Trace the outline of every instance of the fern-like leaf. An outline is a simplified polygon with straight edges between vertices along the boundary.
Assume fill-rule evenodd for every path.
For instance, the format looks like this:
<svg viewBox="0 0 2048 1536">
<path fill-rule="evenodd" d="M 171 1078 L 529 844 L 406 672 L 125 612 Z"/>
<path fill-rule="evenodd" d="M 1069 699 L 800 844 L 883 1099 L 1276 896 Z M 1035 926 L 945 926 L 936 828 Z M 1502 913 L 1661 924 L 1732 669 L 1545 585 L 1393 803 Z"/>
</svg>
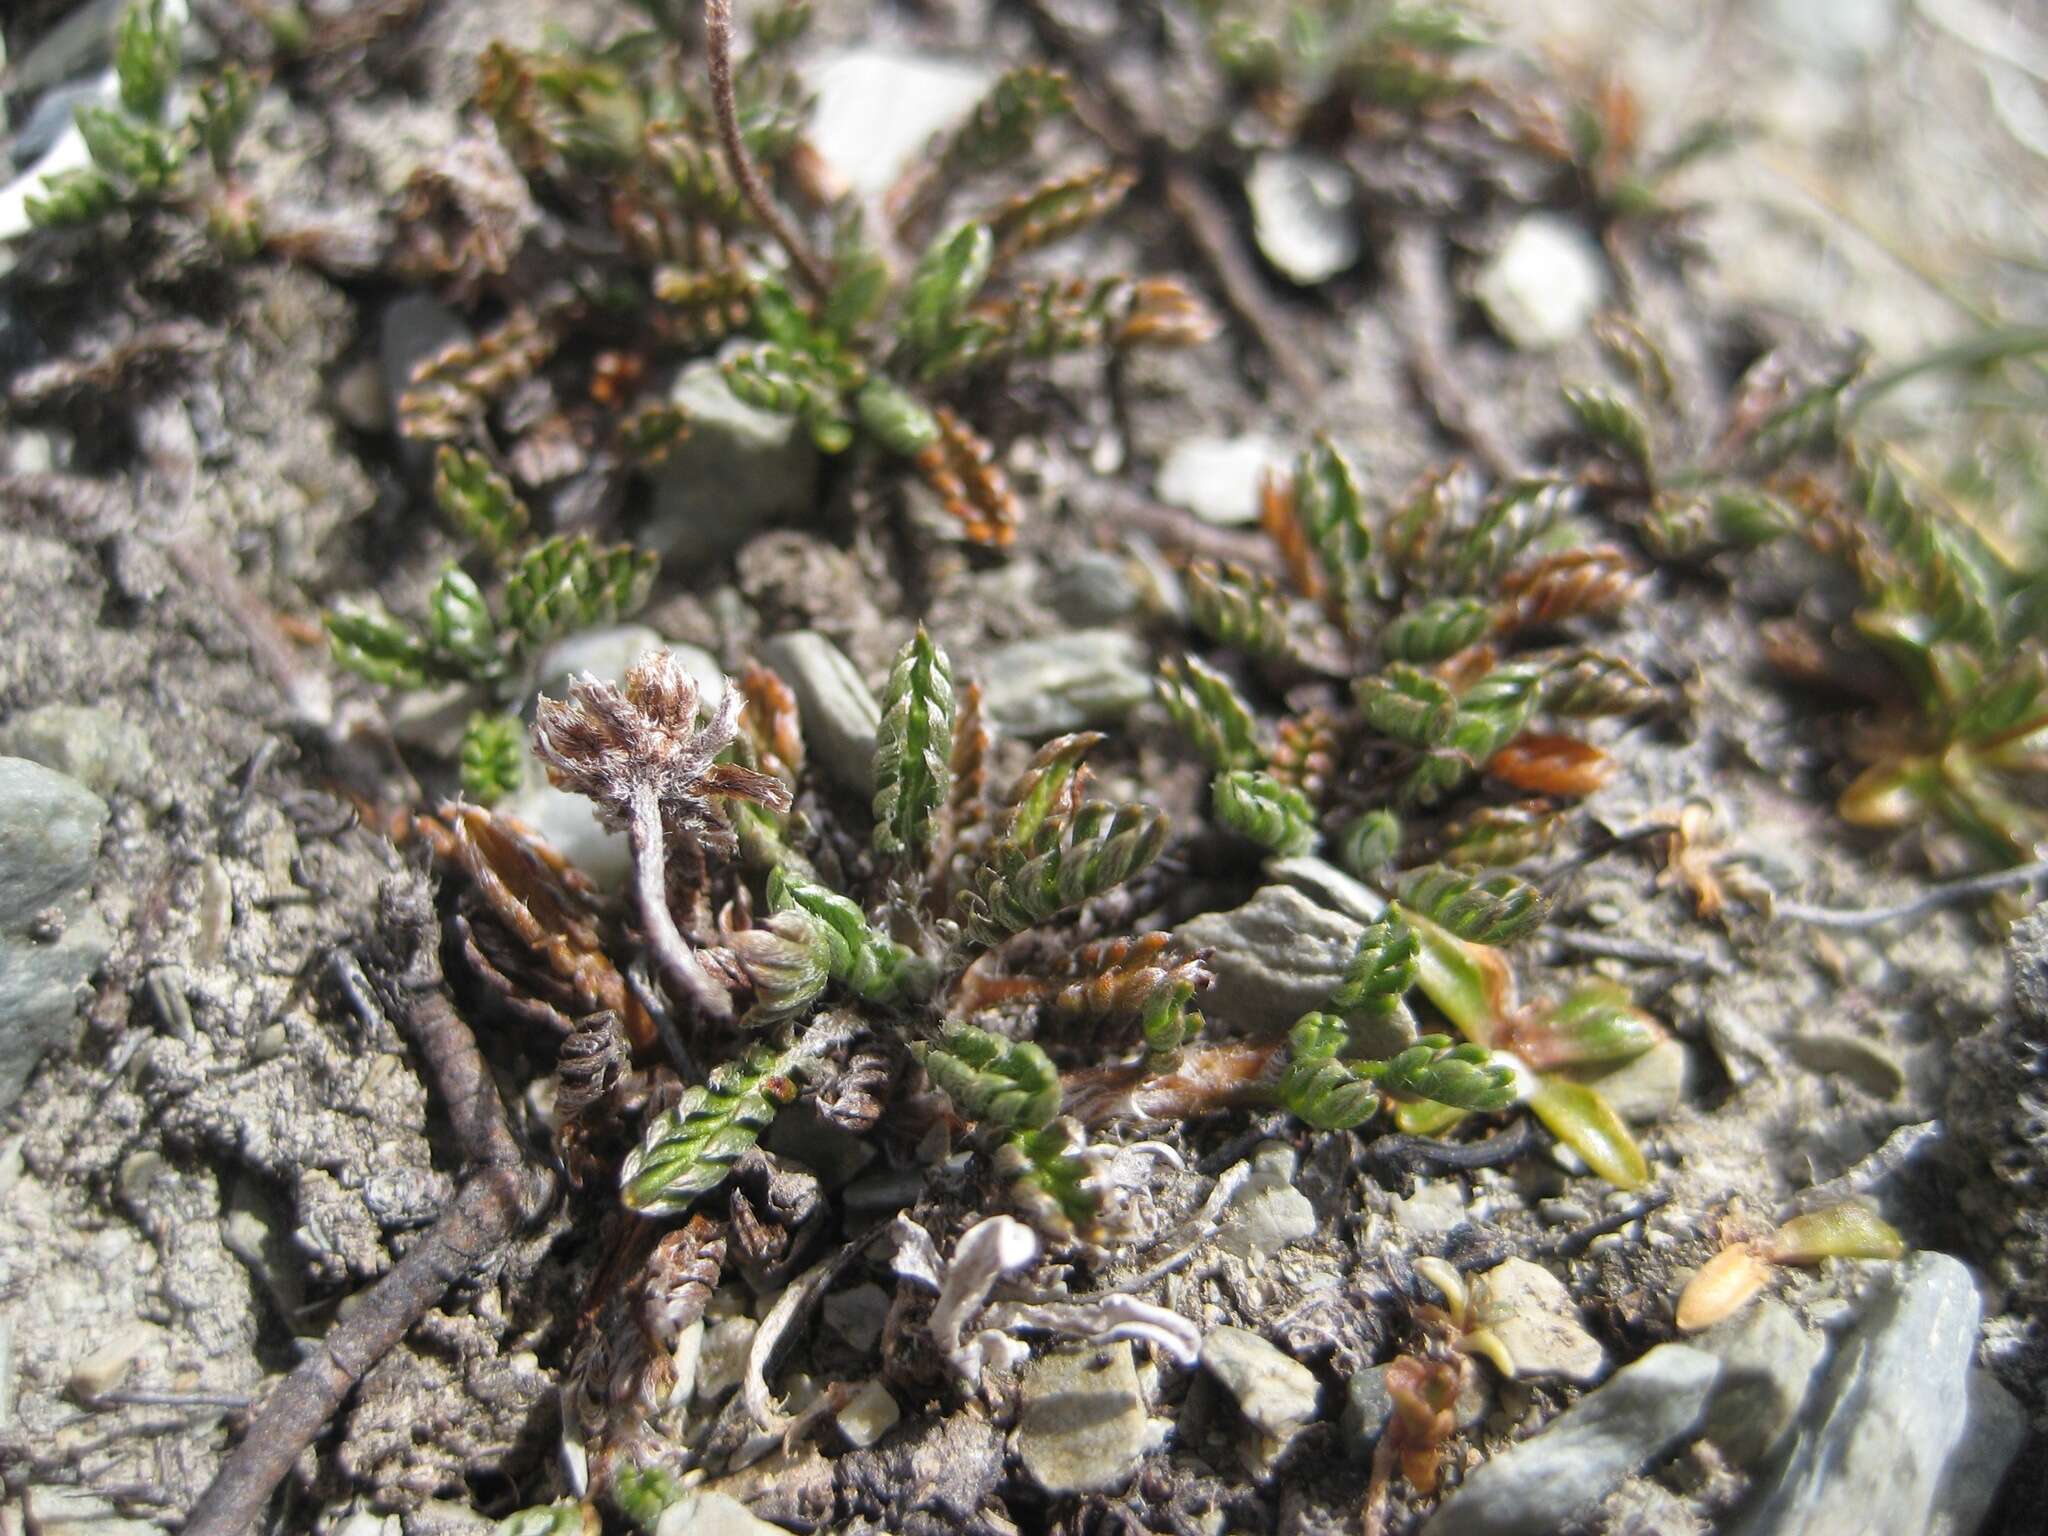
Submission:
<svg viewBox="0 0 2048 1536">
<path fill-rule="evenodd" d="M 1159 696 L 1176 726 L 1188 737 L 1211 767 L 1219 771 L 1256 768 L 1266 761 L 1266 753 L 1259 744 L 1257 724 L 1251 710 L 1227 677 L 1192 656 L 1162 663 L 1158 686 Z"/>
<path fill-rule="evenodd" d="M 1072 979 L 1053 996 L 1053 1012 L 1062 1018 L 1091 1021 L 1135 1020 L 1154 1060 L 1170 1058 L 1201 1025 L 1201 1015 L 1190 1010 L 1195 996 L 1215 980 L 1205 962 L 1206 952 L 1190 956 L 1174 951 L 1170 934 L 1158 932 L 1086 945 L 1068 966 Z"/>
<path fill-rule="evenodd" d="M 1319 841 L 1314 806 L 1301 791 L 1258 770 L 1234 769 L 1217 774 L 1212 782 L 1212 811 L 1221 824 L 1281 857 L 1309 853 Z"/>
<path fill-rule="evenodd" d="M 1482 639 L 1495 624 L 1494 611 L 1488 603 L 1476 597 L 1443 597 L 1430 600 L 1392 620 L 1381 633 L 1382 651 L 1392 660 L 1416 664 L 1429 664 L 1445 659 Z"/>
<path fill-rule="evenodd" d="M 965 1023 L 951 1022 L 937 1042 L 912 1047 L 934 1083 L 964 1117 L 1004 1129 L 1026 1129 L 1047 1125 L 1059 1112 L 1061 1093 L 1058 1071 L 1041 1047 L 1031 1042 L 1013 1041 Z"/>
<path fill-rule="evenodd" d="M 437 453 L 434 486 L 435 501 L 451 524 L 495 560 L 507 556 L 530 526 L 531 514 L 506 477 L 496 471 L 483 454 L 444 444 Z"/>
<path fill-rule="evenodd" d="M 1312 1013 L 1302 1016 L 1289 1033 L 1287 1065 L 1275 1089 L 1276 1099 L 1291 1115 L 1320 1130 L 1348 1130 L 1366 1122 L 1377 1112 L 1381 1099 L 1374 1085 L 1337 1056 L 1349 1044 L 1350 1032 L 1343 1020 L 1327 1014 Z"/>
<path fill-rule="evenodd" d="M 1438 865 L 1423 866 L 1404 877 L 1399 887 L 1401 905 L 1424 916 L 1457 937 L 1475 943 L 1496 946 L 1510 943 L 1534 930 L 1546 917 L 1549 903 L 1537 889 L 1513 875 L 1501 874 L 1480 878 Z"/>
<path fill-rule="evenodd" d="M 524 723 L 517 716 L 478 712 L 469 717 L 459 748 L 460 779 L 465 796 L 487 807 L 517 789 L 523 779 L 528 753 Z"/>
<path fill-rule="evenodd" d="M 572 630 L 616 622 L 642 606 L 659 569 L 659 557 L 628 545 L 596 546 L 585 535 L 554 536 L 528 552 L 516 564 L 508 581 L 504 601 L 508 626 L 525 646 L 533 648 Z"/>
<path fill-rule="evenodd" d="M 933 841 L 938 811 L 950 789 L 950 754 L 955 710 L 951 668 L 947 658 L 921 625 L 899 653 L 884 695 L 874 760 L 874 847 L 885 855 L 922 857 Z"/>
<path fill-rule="evenodd" d="M 757 1143 L 779 1108 L 794 1099 L 798 1090 L 790 1075 L 799 1059 L 797 1048 L 753 1047 L 740 1059 L 714 1069 L 706 1083 L 686 1088 L 676 1105 L 650 1121 L 638 1146 L 627 1154 L 621 1170 L 621 1198 L 627 1209 L 652 1219 L 682 1214 L 694 1201 L 723 1182 L 735 1161 Z"/>
</svg>

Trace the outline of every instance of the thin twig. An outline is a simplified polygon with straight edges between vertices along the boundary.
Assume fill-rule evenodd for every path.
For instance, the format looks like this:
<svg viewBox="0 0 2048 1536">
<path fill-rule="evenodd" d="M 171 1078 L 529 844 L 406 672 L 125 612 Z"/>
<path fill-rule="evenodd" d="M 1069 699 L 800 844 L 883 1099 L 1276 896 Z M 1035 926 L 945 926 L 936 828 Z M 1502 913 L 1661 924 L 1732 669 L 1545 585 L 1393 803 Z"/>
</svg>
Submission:
<svg viewBox="0 0 2048 1536">
<path fill-rule="evenodd" d="M 1718 976 L 1733 975 L 1733 969 L 1725 960 L 1699 949 L 1680 945 L 1662 945 L 1615 935 L 1576 929 L 1549 929 L 1543 934 L 1564 949 L 1578 954 L 1623 960 L 1635 964 L 1669 966 L 1702 971 Z"/>
<path fill-rule="evenodd" d="M 1235 221 L 1192 164 L 1097 65 L 1092 52 L 1045 0 L 1031 0 L 1027 7 L 1042 46 L 1071 64 L 1073 109 L 1076 120 L 1120 159 L 1147 162 L 1158 169 L 1168 207 L 1182 224 L 1218 286 L 1226 307 L 1255 344 L 1268 356 L 1285 383 L 1305 401 L 1314 401 L 1322 388 L 1303 363 L 1236 232 Z"/>
<path fill-rule="evenodd" d="M 2028 886 L 2048 875 L 2048 859 L 2006 869 L 1947 882 L 1912 900 L 1891 906 L 1856 909 L 1824 908 L 1788 901 L 1775 902 L 1774 915 L 1813 926 L 1843 930 L 1858 930 L 1913 918 L 2008 888 Z"/>
<path fill-rule="evenodd" d="M 771 198 L 745 148 L 739 124 L 731 59 L 732 27 L 731 0 L 706 0 L 705 21 L 710 83 L 717 120 L 730 171 L 753 212 L 784 249 L 808 286 L 821 297 L 833 287 L 829 269 Z"/>
<path fill-rule="evenodd" d="M 464 1150 L 478 1166 L 430 1230 L 330 1331 L 319 1348 L 274 1389 L 187 1518 L 184 1536 L 237 1536 L 255 1526 L 276 1489 L 357 1384 L 452 1287 L 477 1273 L 546 1208 L 555 1193 L 552 1176 L 526 1165 L 493 1080 L 471 1033 L 442 992 L 432 900 L 421 882 L 402 878 L 387 884 L 384 895 L 386 937 L 398 958 L 388 997 L 443 1100 Z"/>
<path fill-rule="evenodd" d="M 1536 1148 L 1539 1137 L 1532 1121 L 1522 1117 L 1506 1129 L 1486 1139 L 1472 1142 L 1454 1142 L 1397 1133 L 1378 1136 L 1365 1143 L 1363 1160 L 1382 1183 L 1392 1183 L 1406 1190 L 1415 1174 L 1473 1170 L 1501 1166 L 1518 1160 Z M 1383 1177 L 1391 1172 L 1393 1180 Z"/>
<path fill-rule="evenodd" d="M 1551 890 L 1567 875 L 1632 844 L 1671 834 L 1676 830 L 1676 822 L 1652 821 L 1611 834 L 1562 859 L 1533 878 L 1533 883 L 1545 891 Z"/>
<path fill-rule="evenodd" d="M 1445 430 L 1468 444 L 1497 479 L 1512 480 L 1527 474 L 1527 458 L 1501 422 L 1491 403 L 1469 391 L 1451 364 L 1452 308 L 1443 269 L 1445 258 L 1443 237 L 1436 227 L 1414 218 L 1397 223 L 1391 241 L 1390 268 L 1400 299 L 1391 316 L 1408 350 L 1410 366 L 1423 396 Z"/>
<path fill-rule="evenodd" d="M 1597 1239 L 1620 1230 L 1660 1209 L 1672 1200 L 1669 1192 L 1653 1192 L 1628 1206 L 1586 1225 L 1577 1228 L 1540 1247 L 1541 1255 L 1550 1258 L 1567 1258 L 1581 1253 Z"/>
</svg>

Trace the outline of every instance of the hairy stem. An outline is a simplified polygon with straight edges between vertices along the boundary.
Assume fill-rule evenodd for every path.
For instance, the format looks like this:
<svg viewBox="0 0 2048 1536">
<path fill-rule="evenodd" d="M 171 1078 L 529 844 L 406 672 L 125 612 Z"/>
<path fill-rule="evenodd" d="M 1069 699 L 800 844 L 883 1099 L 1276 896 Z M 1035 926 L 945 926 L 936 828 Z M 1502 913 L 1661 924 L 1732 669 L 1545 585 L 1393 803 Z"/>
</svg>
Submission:
<svg viewBox="0 0 2048 1536">
<path fill-rule="evenodd" d="M 659 802 L 651 785 L 634 788 L 628 831 L 634 874 L 634 890 L 645 940 L 668 979 L 704 1013 L 719 1020 L 729 1018 L 734 1010 L 730 994 L 712 978 L 675 922 L 668 903 L 666 845 Z"/>
<path fill-rule="evenodd" d="M 715 110 L 729 168 L 744 197 L 760 221 L 784 249 L 810 289 L 822 297 L 832 286 L 829 269 L 771 199 L 745 148 L 739 124 L 731 60 L 732 27 L 731 0 L 706 0 L 705 17 L 709 73 Z"/>
</svg>

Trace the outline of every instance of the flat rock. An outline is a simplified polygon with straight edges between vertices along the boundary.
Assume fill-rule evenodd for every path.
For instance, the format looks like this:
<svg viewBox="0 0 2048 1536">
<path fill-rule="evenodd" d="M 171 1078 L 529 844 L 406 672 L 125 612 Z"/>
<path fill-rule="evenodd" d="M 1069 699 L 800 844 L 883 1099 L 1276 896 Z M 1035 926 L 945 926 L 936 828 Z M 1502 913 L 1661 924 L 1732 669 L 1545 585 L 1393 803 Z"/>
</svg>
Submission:
<svg viewBox="0 0 2048 1536">
<path fill-rule="evenodd" d="M 852 662 L 828 637 L 814 631 L 792 631 L 770 638 L 763 647 L 763 660 L 781 676 L 797 697 L 806 746 L 843 786 L 867 796 L 873 794 L 873 760 L 880 714 L 878 702 Z"/>
<path fill-rule="evenodd" d="M 862 1384 L 834 1418 L 841 1432 L 855 1449 L 864 1449 L 875 1444 L 902 1418 L 901 1409 L 887 1389 L 877 1380 L 870 1379 Z"/>
<path fill-rule="evenodd" d="M 1037 1358 L 1024 1375 L 1016 1449 L 1026 1471 L 1044 1492 L 1054 1496 L 1115 1490 L 1130 1480 L 1151 1442 L 1151 1432 L 1129 1342 L 1121 1341 L 1103 1349 L 1060 1350 Z"/>
<path fill-rule="evenodd" d="M 1095 628 L 1014 643 L 989 651 L 976 668 L 983 681 L 983 707 L 991 723 L 1007 734 L 1030 740 L 1095 726 L 1118 724 L 1155 692 L 1150 650 L 1138 636 L 1122 629 Z"/>
<path fill-rule="evenodd" d="M 1894 1283 L 1873 1299 L 1840 1349 L 1786 1463 L 1759 1494 L 1736 1529 L 1743 1536 L 1815 1536 L 1852 1530 L 1862 1536 L 1925 1536 L 1944 1491 L 1944 1474 L 1969 1422 L 1970 1391 L 1981 1304 L 1972 1276 L 1962 1262 L 1941 1253 L 1919 1253 L 1898 1265 Z"/>
<path fill-rule="evenodd" d="M 683 366 L 671 389 L 670 400 L 689 414 L 690 430 L 653 475 L 653 508 L 640 540 L 674 566 L 723 558 L 766 527 L 812 508 L 819 469 L 818 454 L 808 434 L 795 417 L 756 409 L 733 396 L 716 359 L 703 359 Z"/>
<path fill-rule="evenodd" d="M 1260 487 L 1268 471 L 1284 471 L 1292 457 L 1286 447 L 1268 438 L 1250 435 L 1232 438 L 1192 438 L 1177 443 L 1163 458 L 1155 483 L 1155 494 L 1165 503 L 1190 511 L 1207 523 L 1227 526 L 1256 524 L 1260 515 Z"/>
<path fill-rule="evenodd" d="M 654 1536 L 786 1536 L 784 1529 L 755 1515 L 743 1504 L 726 1494 L 707 1490 L 689 1490 L 664 1510 L 654 1528 Z"/>
<path fill-rule="evenodd" d="M 1347 168 L 1329 156 L 1290 149 L 1258 155 L 1244 183 L 1254 222 L 1254 237 L 1263 255 L 1294 283 L 1305 286 L 1320 283 L 1353 265 L 1362 250 L 1362 226 L 1356 203 L 1356 182 Z"/>
<path fill-rule="evenodd" d="M 816 102 L 809 138 L 817 151 L 857 194 L 874 195 L 887 191 L 927 147 L 933 135 L 952 126 L 979 102 L 996 77 L 989 68 L 874 47 L 850 51 L 828 61 L 811 75 L 816 87 Z"/>
<path fill-rule="evenodd" d="M 1228 1390 L 1246 1420 L 1268 1435 L 1284 1441 L 1316 1417 L 1321 1387 L 1313 1373 L 1258 1334 L 1240 1327 L 1224 1326 L 1211 1330 L 1203 1339 L 1200 1362 Z"/>
<path fill-rule="evenodd" d="M 111 949 L 112 936 L 90 904 L 91 882 L 108 811 L 104 802 L 74 778 L 19 757 L 0 757 L 0 1112 L 14 1105 L 39 1059 L 51 1049 L 67 1043 L 77 1019 L 84 985 Z"/>
<path fill-rule="evenodd" d="M 1204 1015 L 1231 1033 L 1282 1034 L 1304 1013 L 1322 1008 L 1342 976 L 1364 925 L 1320 905 L 1290 885 L 1261 887 L 1242 907 L 1192 918 L 1175 930 L 1175 938 L 1185 946 L 1210 948 L 1216 981 L 1203 1000 Z M 1412 1026 L 1389 1020 L 1376 1035 L 1358 1037 L 1357 1048 L 1369 1056 L 1390 1055 L 1412 1042 Z"/>
<path fill-rule="evenodd" d="M 1668 1118 L 1682 1104 L 1690 1076 L 1690 1061 L 1686 1045 L 1677 1039 L 1664 1039 L 1634 1059 L 1589 1080 L 1620 1117 L 1631 1123 L 1654 1123 Z"/>
<path fill-rule="evenodd" d="M 1781 1444 L 1795 1422 L 1827 1350 L 1824 1337 L 1806 1328 L 1786 1304 L 1766 1296 L 1690 1342 L 1723 1362 L 1723 1376 L 1706 1424 L 1706 1436 L 1732 1465 L 1747 1467 L 1765 1461 Z"/>
<path fill-rule="evenodd" d="M 1582 333 L 1608 291 L 1603 256 L 1589 236 L 1575 224 L 1552 213 L 1530 213 L 1519 222 L 1474 280 L 1474 292 L 1496 330 L 1521 351 L 1539 352 L 1554 349 Z"/>
<path fill-rule="evenodd" d="M 1712 1355 L 1686 1345 L 1664 1344 L 1624 1368 L 1529 1439 L 1519 1442 L 1476 1469 L 1423 1527 L 1424 1536 L 1546 1536 L 1591 1511 L 1629 1475 L 1691 1437 L 1703 1421 L 1722 1367 Z"/>
<path fill-rule="evenodd" d="M 1580 1321 L 1577 1308 L 1563 1282 L 1542 1266 L 1521 1258 L 1511 1258 L 1478 1276 L 1473 1283 L 1473 1303 L 1477 1320 L 1501 1340 L 1521 1377 L 1554 1377 L 1582 1384 L 1596 1380 L 1606 1366 L 1605 1352 Z"/>
</svg>

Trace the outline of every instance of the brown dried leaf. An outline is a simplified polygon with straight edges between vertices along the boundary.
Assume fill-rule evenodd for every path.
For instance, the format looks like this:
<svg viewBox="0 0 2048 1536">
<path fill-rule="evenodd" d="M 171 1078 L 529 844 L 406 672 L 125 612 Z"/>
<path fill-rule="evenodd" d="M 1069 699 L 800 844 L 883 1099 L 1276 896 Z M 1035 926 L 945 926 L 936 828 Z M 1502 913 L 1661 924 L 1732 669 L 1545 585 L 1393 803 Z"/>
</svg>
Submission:
<svg viewBox="0 0 2048 1536">
<path fill-rule="evenodd" d="M 1529 794 L 1581 796 L 1595 792 L 1610 780 L 1618 766 L 1612 757 L 1601 749 L 1571 737 L 1548 734 L 1526 734 L 1513 740 L 1485 764 L 1487 774 Z"/>
</svg>

